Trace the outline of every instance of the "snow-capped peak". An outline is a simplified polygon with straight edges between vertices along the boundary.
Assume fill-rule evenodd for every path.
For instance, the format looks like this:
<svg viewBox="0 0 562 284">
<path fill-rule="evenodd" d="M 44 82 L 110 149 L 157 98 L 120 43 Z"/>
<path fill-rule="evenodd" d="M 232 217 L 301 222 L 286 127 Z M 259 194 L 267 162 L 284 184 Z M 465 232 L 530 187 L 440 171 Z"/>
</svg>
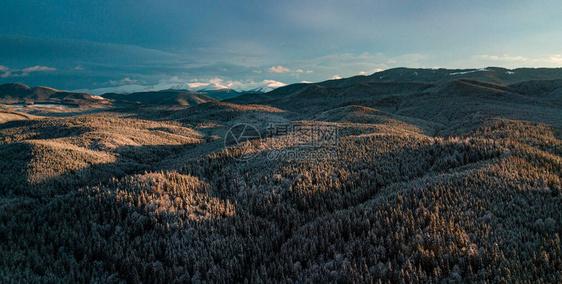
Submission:
<svg viewBox="0 0 562 284">
<path fill-rule="evenodd" d="M 260 82 L 250 81 L 243 82 L 241 81 L 226 81 L 217 78 L 207 81 L 209 82 L 193 82 L 189 83 L 183 82 L 177 82 L 180 80 L 173 80 L 160 83 L 152 86 L 132 85 L 134 84 L 128 85 L 87 90 L 89 89 L 74 90 L 77 92 L 89 93 L 95 95 L 99 95 L 107 93 L 127 93 L 153 91 L 170 90 L 185 90 L 205 93 L 205 92 L 233 90 L 239 92 L 268 92 L 279 87 L 287 85 L 284 83 L 272 80 L 264 80 Z"/>
</svg>

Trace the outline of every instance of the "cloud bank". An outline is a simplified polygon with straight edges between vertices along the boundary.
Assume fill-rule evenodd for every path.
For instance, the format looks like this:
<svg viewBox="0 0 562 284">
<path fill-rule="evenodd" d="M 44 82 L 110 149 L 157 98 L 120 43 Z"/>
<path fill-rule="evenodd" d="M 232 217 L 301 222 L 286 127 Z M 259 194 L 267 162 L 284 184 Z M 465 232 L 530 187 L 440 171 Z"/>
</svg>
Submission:
<svg viewBox="0 0 562 284">
<path fill-rule="evenodd" d="M 53 68 L 45 66 L 38 66 L 28 67 L 20 69 L 12 69 L 8 67 L 0 65 L 0 78 L 8 78 L 21 77 L 25 77 L 30 75 L 30 73 L 37 72 L 43 72 L 56 71 L 56 68 Z"/>
</svg>

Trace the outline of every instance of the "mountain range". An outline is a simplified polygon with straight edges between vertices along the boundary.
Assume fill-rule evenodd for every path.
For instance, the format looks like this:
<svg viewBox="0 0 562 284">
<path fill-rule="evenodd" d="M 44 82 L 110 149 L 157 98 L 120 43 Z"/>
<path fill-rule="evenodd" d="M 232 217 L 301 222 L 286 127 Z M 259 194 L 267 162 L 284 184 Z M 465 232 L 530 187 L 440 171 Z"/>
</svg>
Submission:
<svg viewBox="0 0 562 284">
<path fill-rule="evenodd" d="M 316 84 L 335 87 L 341 87 L 359 82 L 444 82 L 453 79 L 465 78 L 496 83 L 507 84 L 530 80 L 541 80 L 556 79 L 562 76 L 562 68 L 525 68 L 509 69 L 497 67 L 488 67 L 476 69 L 414 68 L 395 68 L 382 71 L 367 76 L 361 75 L 348 78 L 324 81 Z M 240 84 L 231 87 L 217 83 L 163 83 L 151 86 L 136 85 L 134 84 L 89 90 L 85 89 L 73 92 L 84 92 L 99 95 L 106 93 L 128 93 L 148 91 L 174 90 L 193 91 L 211 95 L 218 99 L 225 99 L 248 93 L 266 93 L 278 88 L 286 86 L 286 84 L 271 80 L 266 80 L 258 83 Z M 291 84 L 289 88 L 294 88 L 296 84 Z"/>
<path fill-rule="evenodd" d="M 204 94 L 209 94 L 218 99 L 222 99 L 231 98 L 240 95 L 250 93 L 264 93 L 281 86 L 285 86 L 287 84 L 271 80 L 265 80 L 261 82 L 251 82 L 249 83 L 233 82 L 223 85 L 221 80 L 208 83 L 162 83 L 151 86 L 132 84 L 88 90 L 88 89 L 75 90 L 74 92 L 81 92 L 90 93 L 96 95 L 101 95 L 105 93 L 120 93 L 151 92 L 167 90 L 198 92 Z"/>
<path fill-rule="evenodd" d="M 533 80 L 554 80 L 562 78 L 562 68 L 525 68 L 509 69 L 497 67 L 489 67 L 485 68 L 473 69 L 417 68 L 395 68 L 382 71 L 367 76 L 361 75 L 341 79 L 329 80 L 317 83 L 306 83 L 294 84 L 278 88 L 270 95 L 280 94 L 294 91 L 309 85 L 315 85 L 329 87 L 345 87 L 354 85 L 360 83 L 385 83 L 410 82 L 431 83 L 438 84 L 453 80 L 462 79 L 468 79 L 499 84 L 511 84 Z"/>
<path fill-rule="evenodd" d="M 470 79 L 479 81 L 506 85 L 535 80 L 554 80 L 562 78 L 562 68 L 526 68 L 510 69 L 495 67 L 477 69 L 459 69 L 395 68 L 375 73 L 368 76 L 361 75 L 342 79 L 330 80 L 317 83 L 300 83 L 283 86 L 284 84 L 273 81 L 265 81 L 259 84 L 252 84 L 244 88 L 240 86 L 234 89 L 216 83 L 199 85 L 195 86 L 189 83 L 181 83 L 161 84 L 153 86 L 125 85 L 117 87 L 92 90 L 92 94 L 112 99 L 118 98 L 122 99 L 126 96 L 117 96 L 116 94 L 127 94 L 127 102 L 146 102 L 149 95 L 177 94 L 188 94 L 199 93 L 218 100 L 232 100 L 238 102 L 257 102 L 292 93 L 313 86 L 336 88 L 342 88 L 356 85 L 362 83 L 396 83 L 411 82 L 439 84 L 458 79 Z M 61 91 L 46 87 L 31 88 L 21 84 L 5 84 L 0 87 L 0 102 L 22 103 L 28 101 L 50 102 L 71 101 L 75 102 L 80 100 L 91 101 L 98 98 L 90 96 L 85 92 L 89 90 L 67 91 Z M 158 99 L 150 100 L 151 104 L 159 104 Z M 169 100 L 163 99 L 162 104 L 169 104 Z M 136 95 L 142 97 L 137 100 L 133 99 Z"/>
</svg>

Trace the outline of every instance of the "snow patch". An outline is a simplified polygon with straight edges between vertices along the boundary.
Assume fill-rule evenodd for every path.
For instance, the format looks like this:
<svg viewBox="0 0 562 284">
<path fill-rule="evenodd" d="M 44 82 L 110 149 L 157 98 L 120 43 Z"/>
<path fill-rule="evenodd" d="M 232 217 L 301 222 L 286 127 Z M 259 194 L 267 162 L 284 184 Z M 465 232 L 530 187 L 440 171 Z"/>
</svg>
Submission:
<svg viewBox="0 0 562 284">
<path fill-rule="evenodd" d="M 510 75 L 512 75 L 516 73 L 512 71 L 511 71 L 507 71 L 506 73 Z"/>
<path fill-rule="evenodd" d="M 479 72 L 485 72 L 489 71 L 488 69 L 484 68 L 479 68 L 481 69 L 469 70 L 470 71 L 456 72 L 455 72 L 448 74 L 452 76 L 455 75 L 462 75 L 470 73 Z"/>
</svg>

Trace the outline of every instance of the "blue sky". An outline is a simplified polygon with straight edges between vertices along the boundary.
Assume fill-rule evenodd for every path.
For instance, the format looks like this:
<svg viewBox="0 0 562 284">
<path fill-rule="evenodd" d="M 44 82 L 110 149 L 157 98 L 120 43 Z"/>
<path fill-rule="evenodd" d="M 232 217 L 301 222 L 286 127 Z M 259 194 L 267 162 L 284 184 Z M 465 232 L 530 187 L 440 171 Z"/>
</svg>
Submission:
<svg viewBox="0 0 562 284">
<path fill-rule="evenodd" d="M 0 83 L 19 82 L 34 86 L 45 85 L 67 90 L 109 88 L 132 84 L 148 86 L 185 83 L 194 86 L 210 84 L 243 88 L 264 83 L 314 81 L 364 74 L 399 66 L 412 67 L 478 68 L 487 66 L 518 67 L 562 67 L 562 9 L 558 1 L 305 1 L 182 1 L 178 0 L 146 1 L 18 0 L 3 3 L 0 12 Z"/>
</svg>

